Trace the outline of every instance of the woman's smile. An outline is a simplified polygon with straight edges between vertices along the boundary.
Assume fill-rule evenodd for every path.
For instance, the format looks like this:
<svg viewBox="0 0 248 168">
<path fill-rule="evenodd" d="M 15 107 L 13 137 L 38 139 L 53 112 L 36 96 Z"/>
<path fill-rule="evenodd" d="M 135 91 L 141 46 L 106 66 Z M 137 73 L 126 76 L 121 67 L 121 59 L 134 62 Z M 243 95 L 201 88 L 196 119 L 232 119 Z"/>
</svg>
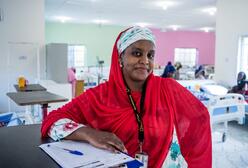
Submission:
<svg viewBox="0 0 248 168">
<path fill-rule="evenodd" d="M 134 68 L 134 70 L 139 72 L 140 73 L 148 73 L 149 71 L 149 69 L 145 67 L 137 67 L 139 68 Z"/>
</svg>

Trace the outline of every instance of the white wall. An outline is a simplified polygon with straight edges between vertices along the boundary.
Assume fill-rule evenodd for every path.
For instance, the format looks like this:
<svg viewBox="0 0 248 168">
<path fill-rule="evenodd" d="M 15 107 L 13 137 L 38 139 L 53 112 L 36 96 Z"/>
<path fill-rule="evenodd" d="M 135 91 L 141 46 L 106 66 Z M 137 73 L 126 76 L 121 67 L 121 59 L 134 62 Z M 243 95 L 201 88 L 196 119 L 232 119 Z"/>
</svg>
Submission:
<svg viewBox="0 0 248 168">
<path fill-rule="evenodd" d="M 44 17 L 44 0 L 0 0 L 0 7 L 3 11 L 4 16 L 4 20 L 0 24 L 0 112 L 4 112 L 8 111 L 8 99 L 6 95 L 8 91 L 8 87 L 7 60 L 9 51 L 8 50 L 8 42 L 22 42 L 35 43 L 39 44 L 40 52 L 40 61 L 41 65 L 40 66 L 41 78 L 45 78 L 45 56 L 44 47 L 45 41 L 44 28 L 45 24 Z"/>
<path fill-rule="evenodd" d="M 239 37 L 242 35 L 248 34 L 248 22 L 247 18 L 248 14 L 248 0 L 217 0 L 217 9 L 216 32 L 216 47 L 215 68 L 216 66 L 215 75 L 215 81 L 231 86 L 236 84 L 236 78 L 238 71 L 237 67 L 238 47 Z"/>
</svg>

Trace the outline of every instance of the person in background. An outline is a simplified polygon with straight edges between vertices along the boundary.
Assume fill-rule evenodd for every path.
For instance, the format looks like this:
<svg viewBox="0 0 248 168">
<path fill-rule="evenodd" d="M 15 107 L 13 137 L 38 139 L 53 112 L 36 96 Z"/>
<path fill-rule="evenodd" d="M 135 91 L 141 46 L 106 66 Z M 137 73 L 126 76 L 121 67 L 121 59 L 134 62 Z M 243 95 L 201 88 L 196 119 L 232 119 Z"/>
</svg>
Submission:
<svg viewBox="0 0 248 168">
<path fill-rule="evenodd" d="M 238 93 L 243 95 L 247 97 L 248 95 L 247 84 L 248 86 L 248 81 L 246 81 L 246 74 L 243 72 L 239 72 L 238 74 L 237 81 L 237 85 L 233 86 L 231 90 L 228 91 L 228 93 Z M 246 97 L 246 101 L 248 100 Z"/>
<path fill-rule="evenodd" d="M 71 83 L 72 87 L 72 97 L 75 97 L 75 93 L 76 83 L 76 69 L 74 67 L 68 68 L 67 74 L 68 72 L 68 82 Z"/>
<path fill-rule="evenodd" d="M 155 38 L 150 29 L 139 27 L 131 27 L 119 34 L 113 48 L 110 73 L 108 81 L 88 90 L 64 106 L 53 111 L 45 118 L 42 124 L 41 132 L 43 138 L 49 136 L 55 140 L 65 139 L 86 142 L 98 148 L 114 151 L 119 150 L 127 153 L 132 156 L 148 157 L 148 167 L 151 168 L 161 168 L 166 157 L 172 141 L 174 126 L 176 131 L 181 151 L 187 163 L 189 168 L 211 168 L 212 164 L 212 148 L 211 139 L 210 116 L 205 106 L 185 88 L 171 78 L 163 78 L 153 75 L 154 59 L 156 47 Z"/>
<path fill-rule="evenodd" d="M 179 80 L 180 78 L 180 72 L 179 72 L 182 67 L 182 64 L 180 62 L 176 62 L 174 66 L 175 68 L 175 70 L 174 79 Z"/>
<path fill-rule="evenodd" d="M 169 61 L 165 67 L 163 74 L 162 73 L 161 77 L 166 78 L 170 78 L 174 77 L 174 74 L 176 70 L 175 68 L 170 61 Z"/>
<path fill-rule="evenodd" d="M 205 69 L 204 69 L 203 65 L 200 65 L 195 71 L 195 79 L 206 79 L 205 73 Z"/>
</svg>

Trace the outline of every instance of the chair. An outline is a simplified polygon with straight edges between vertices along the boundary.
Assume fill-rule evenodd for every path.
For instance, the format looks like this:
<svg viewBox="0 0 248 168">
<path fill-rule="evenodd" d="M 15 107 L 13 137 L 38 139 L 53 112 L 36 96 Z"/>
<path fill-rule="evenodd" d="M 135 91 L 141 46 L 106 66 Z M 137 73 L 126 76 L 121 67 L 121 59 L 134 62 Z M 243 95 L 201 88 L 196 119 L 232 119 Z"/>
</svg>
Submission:
<svg viewBox="0 0 248 168">
<path fill-rule="evenodd" d="M 18 115 L 14 112 L 8 112 L 6 113 L 1 113 L 0 116 L 0 120 L 1 126 L 8 126 L 6 127 L 10 126 L 13 126 L 22 125 L 23 123 L 19 117 L 16 116 Z"/>
</svg>

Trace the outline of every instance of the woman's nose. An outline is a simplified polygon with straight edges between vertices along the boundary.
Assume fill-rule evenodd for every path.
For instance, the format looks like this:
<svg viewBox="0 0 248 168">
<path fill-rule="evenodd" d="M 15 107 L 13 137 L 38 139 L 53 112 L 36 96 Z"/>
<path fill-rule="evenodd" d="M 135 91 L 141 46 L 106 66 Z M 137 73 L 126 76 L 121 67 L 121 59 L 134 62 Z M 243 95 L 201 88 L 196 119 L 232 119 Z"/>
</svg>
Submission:
<svg viewBox="0 0 248 168">
<path fill-rule="evenodd" d="M 149 59 L 148 59 L 147 55 L 145 55 L 140 58 L 140 63 L 147 64 L 149 63 Z"/>
</svg>

